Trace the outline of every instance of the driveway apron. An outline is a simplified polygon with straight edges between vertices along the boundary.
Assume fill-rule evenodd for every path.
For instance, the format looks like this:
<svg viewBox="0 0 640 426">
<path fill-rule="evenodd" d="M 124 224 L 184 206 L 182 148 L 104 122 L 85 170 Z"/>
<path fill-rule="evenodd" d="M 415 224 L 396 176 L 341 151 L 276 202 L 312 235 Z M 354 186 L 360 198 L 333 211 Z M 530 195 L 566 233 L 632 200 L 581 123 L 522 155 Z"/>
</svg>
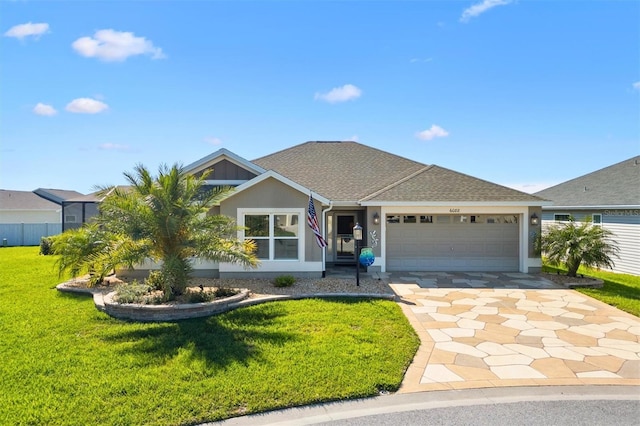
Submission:
<svg viewBox="0 0 640 426">
<path fill-rule="evenodd" d="M 406 374 L 399 393 L 424 391 L 514 386 L 582 385 L 640 385 L 640 319 L 575 291 L 560 287 L 549 281 L 534 275 L 515 273 L 393 273 L 385 277 L 393 291 L 401 298 L 400 305 L 421 339 L 421 345 Z"/>
</svg>

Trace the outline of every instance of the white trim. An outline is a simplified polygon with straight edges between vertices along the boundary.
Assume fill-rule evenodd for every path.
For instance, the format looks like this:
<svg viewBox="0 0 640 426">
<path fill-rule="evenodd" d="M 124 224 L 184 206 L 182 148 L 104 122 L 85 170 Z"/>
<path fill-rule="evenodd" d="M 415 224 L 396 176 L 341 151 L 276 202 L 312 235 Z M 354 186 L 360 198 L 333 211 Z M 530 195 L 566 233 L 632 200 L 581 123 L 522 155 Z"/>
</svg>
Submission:
<svg viewBox="0 0 640 426">
<path fill-rule="evenodd" d="M 270 257 L 275 254 L 274 245 L 275 236 L 271 236 L 271 230 L 273 226 L 272 219 L 273 215 L 284 214 L 294 214 L 298 215 L 298 234 L 296 239 L 298 242 L 298 259 L 260 259 L 260 266 L 256 269 L 262 270 L 263 266 L 272 263 L 280 264 L 281 269 L 285 263 L 289 269 L 289 265 L 294 265 L 298 263 L 305 263 L 305 238 L 306 210 L 302 208 L 237 208 L 237 223 L 244 227 L 244 215 L 269 215 L 269 253 Z M 238 240 L 245 240 L 245 229 L 240 229 L 237 233 Z"/>
<path fill-rule="evenodd" d="M 450 202 L 446 201 L 440 202 L 411 201 L 407 202 L 387 201 L 365 201 L 360 204 L 363 206 L 382 206 L 409 207 L 444 207 L 448 206 L 457 207 L 461 206 L 476 207 L 536 207 L 550 205 L 553 203 L 546 201 L 525 201 L 481 202 L 471 202 L 467 201 L 457 202 Z"/>
<path fill-rule="evenodd" d="M 601 213 L 592 213 L 591 216 L 592 221 L 591 223 L 595 226 L 602 226 L 603 224 L 603 214 Z M 595 220 L 595 216 L 598 216 L 599 218 L 599 222 L 596 223 Z"/>
<path fill-rule="evenodd" d="M 323 272 L 322 262 L 320 261 L 311 262 L 291 261 L 261 261 L 257 268 L 251 269 L 238 264 L 224 263 L 220 263 L 219 271 L 222 273 L 227 272 L 247 272 L 251 273 L 260 272 L 311 272 Z"/>
<path fill-rule="evenodd" d="M 314 199 L 317 200 L 326 205 L 330 204 L 330 200 L 291 180 L 272 170 L 270 170 L 236 187 L 234 192 L 227 197 L 227 199 L 232 197 L 241 192 L 252 187 L 269 178 L 275 179 L 286 185 L 291 187 L 306 195 L 311 193 Z M 270 209 L 270 211 L 275 211 L 274 209 Z"/>
</svg>

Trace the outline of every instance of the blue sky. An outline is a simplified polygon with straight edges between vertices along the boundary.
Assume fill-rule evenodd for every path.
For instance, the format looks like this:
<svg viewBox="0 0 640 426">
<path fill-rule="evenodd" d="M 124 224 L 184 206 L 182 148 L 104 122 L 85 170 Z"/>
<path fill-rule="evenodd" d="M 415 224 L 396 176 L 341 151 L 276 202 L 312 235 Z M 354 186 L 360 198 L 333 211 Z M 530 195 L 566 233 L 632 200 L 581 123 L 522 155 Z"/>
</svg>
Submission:
<svg viewBox="0 0 640 426">
<path fill-rule="evenodd" d="M 0 2 L 0 189 L 32 190 L 38 187 L 72 189 L 87 194 L 97 185 L 125 183 L 121 174 L 140 162 L 155 171 L 160 163 L 191 163 L 222 147 L 250 160 L 310 140 L 352 140 L 428 164 L 435 164 L 530 193 L 640 154 L 640 1 L 447 0 L 443 1 L 22 1 Z"/>
</svg>

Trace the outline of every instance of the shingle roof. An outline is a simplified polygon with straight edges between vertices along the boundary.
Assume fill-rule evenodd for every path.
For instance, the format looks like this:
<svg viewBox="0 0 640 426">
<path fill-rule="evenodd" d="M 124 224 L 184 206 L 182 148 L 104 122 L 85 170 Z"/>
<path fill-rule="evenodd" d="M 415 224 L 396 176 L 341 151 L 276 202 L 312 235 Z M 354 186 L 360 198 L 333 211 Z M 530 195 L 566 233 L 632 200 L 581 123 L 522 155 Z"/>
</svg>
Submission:
<svg viewBox="0 0 640 426">
<path fill-rule="evenodd" d="M 347 141 L 343 142 L 307 142 L 266 156 L 252 161 L 252 162 L 265 169 L 274 171 L 333 201 L 356 201 L 379 189 L 383 188 L 423 168 L 424 164 L 354 142 Z"/>
<path fill-rule="evenodd" d="M 640 205 L 640 155 L 557 185 L 538 192 L 535 195 L 551 200 L 558 206 L 635 206 Z"/>
<path fill-rule="evenodd" d="M 39 188 L 33 191 L 36 194 L 42 197 L 59 204 L 66 200 L 77 197 L 81 197 L 84 195 L 76 191 L 70 190 L 55 189 L 45 188 Z"/>
<path fill-rule="evenodd" d="M 60 205 L 41 197 L 33 192 L 27 191 L 5 190 L 0 190 L 0 210 L 50 210 L 54 211 L 60 209 Z"/>
<path fill-rule="evenodd" d="M 541 198 L 437 166 L 430 166 L 361 144 L 347 141 L 348 142 L 307 142 L 252 161 L 263 168 L 274 171 L 335 202 L 377 201 L 382 202 L 512 202 L 543 203 Z"/>
<path fill-rule="evenodd" d="M 506 187 L 438 166 L 433 165 L 425 167 L 418 172 L 399 182 L 374 194 L 361 201 L 400 202 L 532 202 L 543 201 L 540 198 Z"/>
</svg>

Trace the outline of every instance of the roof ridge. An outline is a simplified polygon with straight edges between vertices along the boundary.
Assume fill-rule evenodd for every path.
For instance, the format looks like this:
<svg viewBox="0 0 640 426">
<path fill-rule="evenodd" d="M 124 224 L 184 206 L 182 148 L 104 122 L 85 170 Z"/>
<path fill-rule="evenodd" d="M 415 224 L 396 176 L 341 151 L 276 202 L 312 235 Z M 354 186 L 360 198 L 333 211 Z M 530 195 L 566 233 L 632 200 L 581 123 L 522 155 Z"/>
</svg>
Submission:
<svg viewBox="0 0 640 426">
<path fill-rule="evenodd" d="M 634 162 L 634 166 L 639 164 L 636 162 L 640 159 L 640 155 L 636 155 L 629 158 L 593 171 L 572 178 L 541 190 L 536 192 L 535 194 L 543 193 L 548 190 L 555 189 L 558 187 L 584 180 L 601 174 L 605 172 L 613 169 L 618 170 L 624 170 L 623 167 L 630 167 L 626 164 L 629 163 Z"/>
<path fill-rule="evenodd" d="M 426 166 L 408 175 L 403 178 L 384 187 L 358 200 L 358 202 L 366 201 L 396 186 L 401 184 L 414 177 L 432 168 L 435 165 L 426 165 Z"/>
</svg>

